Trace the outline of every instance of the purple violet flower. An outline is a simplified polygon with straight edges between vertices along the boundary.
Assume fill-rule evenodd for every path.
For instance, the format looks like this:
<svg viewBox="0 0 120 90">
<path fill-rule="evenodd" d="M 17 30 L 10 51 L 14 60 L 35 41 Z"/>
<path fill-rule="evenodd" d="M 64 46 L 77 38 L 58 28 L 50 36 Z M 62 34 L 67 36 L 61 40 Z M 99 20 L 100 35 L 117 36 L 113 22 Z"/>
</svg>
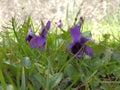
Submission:
<svg viewBox="0 0 120 90">
<path fill-rule="evenodd" d="M 50 28 L 50 26 L 51 22 L 49 20 L 46 24 L 46 26 L 42 25 L 41 29 L 40 36 L 42 36 L 46 37 L 47 30 L 51 29 Z"/>
<path fill-rule="evenodd" d="M 70 34 L 72 38 L 72 42 L 70 44 L 70 49 L 72 53 L 73 54 L 77 57 L 80 58 L 83 54 L 84 53 L 85 53 L 91 57 L 93 56 L 92 48 L 86 45 L 85 43 L 90 40 L 90 39 L 83 37 L 80 31 L 80 27 L 77 25 L 76 25 L 70 28 Z"/>
<path fill-rule="evenodd" d="M 49 20 L 46 25 L 47 26 L 42 25 L 41 32 L 39 36 L 35 35 L 32 31 L 32 29 L 29 30 L 27 35 L 26 38 L 27 36 L 26 40 L 30 43 L 30 45 L 32 48 L 37 47 L 42 49 L 43 51 L 44 49 L 44 48 L 46 41 L 46 34 L 48 29 L 49 31 L 51 22 Z M 30 38 L 30 39 L 29 40 L 29 38 Z"/>
<path fill-rule="evenodd" d="M 54 23 L 58 26 L 57 27 L 61 29 L 63 25 L 61 20 L 60 20 L 57 22 Z"/>
<path fill-rule="evenodd" d="M 31 26 L 28 27 L 28 32 L 25 38 L 25 40 L 30 42 L 30 41 L 35 35 L 33 31 L 32 30 Z"/>
</svg>

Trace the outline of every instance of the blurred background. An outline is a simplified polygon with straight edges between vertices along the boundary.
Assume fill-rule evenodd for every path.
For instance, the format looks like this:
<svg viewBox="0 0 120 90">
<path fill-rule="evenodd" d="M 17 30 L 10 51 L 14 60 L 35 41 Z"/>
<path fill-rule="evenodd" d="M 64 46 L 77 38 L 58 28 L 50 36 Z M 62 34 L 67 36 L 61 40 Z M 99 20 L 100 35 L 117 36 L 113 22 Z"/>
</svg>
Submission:
<svg viewBox="0 0 120 90">
<path fill-rule="evenodd" d="M 115 12 L 116 13 L 120 16 L 120 9 L 117 8 L 120 8 L 120 0 L 0 0 L 0 28 L 1 26 L 2 25 L 8 23 L 11 18 L 11 17 L 15 16 L 19 21 L 20 22 L 24 22 L 27 16 L 31 14 L 32 18 L 34 23 L 37 24 L 39 23 L 41 19 L 44 20 L 49 20 L 53 19 L 56 20 L 63 19 L 61 20 L 68 18 L 66 19 L 74 21 L 72 20 L 74 19 L 77 12 L 81 9 L 80 14 L 78 15 L 83 16 L 87 19 L 86 20 L 94 21 L 103 19 L 106 15 L 111 15 Z"/>
</svg>

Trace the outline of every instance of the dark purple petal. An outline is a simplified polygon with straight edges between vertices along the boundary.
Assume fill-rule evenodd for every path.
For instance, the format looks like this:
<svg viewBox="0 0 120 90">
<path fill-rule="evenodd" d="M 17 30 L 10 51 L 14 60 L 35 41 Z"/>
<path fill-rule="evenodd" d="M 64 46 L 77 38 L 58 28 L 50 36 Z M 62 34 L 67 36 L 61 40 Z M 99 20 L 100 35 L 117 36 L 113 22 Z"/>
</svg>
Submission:
<svg viewBox="0 0 120 90">
<path fill-rule="evenodd" d="M 51 22 L 49 20 L 46 25 L 46 29 L 49 30 L 50 28 Z"/>
<path fill-rule="evenodd" d="M 51 22 L 49 20 L 46 25 L 47 26 L 42 25 L 41 30 L 40 36 L 44 36 L 45 37 L 47 31 L 45 31 L 50 29 L 50 26 Z"/>
<path fill-rule="evenodd" d="M 44 41 L 41 47 L 41 50 L 44 50 L 46 41 Z"/>
<path fill-rule="evenodd" d="M 30 45 L 32 48 L 37 47 L 44 49 L 43 48 L 44 44 L 45 46 L 46 38 L 45 37 L 39 36 L 35 36 L 31 39 L 30 44 Z"/>
<path fill-rule="evenodd" d="M 83 44 L 90 40 L 90 39 L 83 37 L 81 37 L 81 41 L 79 41 Z"/>
<path fill-rule="evenodd" d="M 70 28 L 70 32 L 73 42 L 79 42 L 82 36 L 81 35 L 80 31 L 79 26 L 76 25 Z"/>
<path fill-rule="evenodd" d="M 38 44 L 37 45 L 38 40 L 38 36 L 34 36 L 31 40 L 30 42 L 30 46 L 33 48 L 37 46 Z"/>
<path fill-rule="evenodd" d="M 87 46 L 85 48 L 85 53 L 88 55 L 92 57 L 93 56 L 93 52 L 91 47 Z"/>
<path fill-rule="evenodd" d="M 35 35 L 32 30 L 31 26 L 28 27 L 28 32 L 25 38 L 25 40 L 30 42 L 30 41 Z"/>
<path fill-rule="evenodd" d="M 44 26 L 42 24 L 41 31 L 40 35 L 46 36 L 44 35 L 46 35 L 46 31 Z"/>
<path fill-rule="evenodd" d="M 72 42 L 70 44 L 70 50 L 74 45 L 76 43 Z"/>
<path fill-rule="evenodd" d="M 40 35 L 39 41 L 40 39 L 40 47 L 43 51 L 44 49 L 44 47 L 46 42 L 46 38 L 41 36 Z"/>
</svg>

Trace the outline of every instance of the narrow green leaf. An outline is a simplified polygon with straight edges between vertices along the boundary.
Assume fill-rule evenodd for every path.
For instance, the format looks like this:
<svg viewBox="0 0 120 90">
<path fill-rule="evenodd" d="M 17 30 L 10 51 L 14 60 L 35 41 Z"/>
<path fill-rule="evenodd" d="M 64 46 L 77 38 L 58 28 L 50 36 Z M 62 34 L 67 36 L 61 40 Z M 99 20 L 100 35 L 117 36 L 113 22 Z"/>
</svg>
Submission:
<svg viewBox="0 0 120 90">
<path fill-rule="evenodd" d="M 41 84 L 43 88 L 46 88 L 46 83 L 45 78 L 41 75 L 37 73 L 37 74 L 34 75 L 34 77 L 40 84 L 40 86 Z"/>
<path fill-rule="evenodd" d="M 51 77 L 49 84 L 50 82 L 50 88 L 51 90 L 56 86 L 58 85 L 62 78 L 63 74 L 61 73 L 55 73 L 57 74 L 53 75 L 52 79 Z"/>
<path fill-rule="evenodd" d="M 29 57 L 23 57 L 21 61 L 21 65 L 25 67 L 27 69 L 29 69 L 31 66 L 31 62 Z"/>
<path fill-rule="evenodd" d="M 92 38 L 92 36 L 91 31 L 86 31 L 82 33 L 83 36 L 88 38 Z"/>
<path fill-rule="evenodd" d="M 65 69 L 65 73 L 71 78 L 76 80 L 76 79 L 79 75 L 79 73 L 76 69 L 72 64 L 68 64 Z"/>
<path fill-rule="evenodd" d="M 21 90 L 26 90 L 26 85 L 25 78 L 25 74 L 24 67 L 22 67 L 22 76 L 21 80 L 22 80 L 21 86 Z"/>
<path fill-rule="evenodd" d="M 3 74 L 1 68 L 0 71 L 0 80 L 3 90 L 7 90 L 6 85 Z"/>
</svg>

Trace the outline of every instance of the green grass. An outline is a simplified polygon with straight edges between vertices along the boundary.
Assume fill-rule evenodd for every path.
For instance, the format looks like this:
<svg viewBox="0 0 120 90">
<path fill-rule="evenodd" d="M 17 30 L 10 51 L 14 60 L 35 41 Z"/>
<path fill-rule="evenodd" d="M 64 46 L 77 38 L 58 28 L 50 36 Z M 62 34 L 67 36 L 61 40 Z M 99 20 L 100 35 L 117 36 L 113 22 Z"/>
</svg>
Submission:
<svg viewBox="0 0 120 90">
<path fill-rule="evenodd" d="M 68 27 L 68 29 L 65 29 L 65 32 L 57 34 L 56 32 L 59 32 L 54 25 L 51 29 L 47 34 L 47 41 L 45 46 L 45 50 L 43 51 L 37 48 L 31 48 L 27 42 L 25 41 L 25 37 L 27 33 L 29 24 L 32 23 L 33 28 L 35 26 L 32 22 L 30 17 L 28 17 L 28 18 L 25 23 L 24 23 L 20 25 L 19 24 L 13 17 L 11 20 L 11 26 L 3 27 L 7 30 L 4 32 L 0 32 L 0 39 L 1 37 L 0 46 L 0 90 L 10 90 L 10 86 L 16 90 L 98 90 L 119 90 L 120 86 L 120 66 L 119 68 L 120 62 L 120 43 L 120 38 L 119 34 L 120 30 L 120 22 L 114 18 L 111 20 L 107 18 L 103 21 L 100 21 L 96 23 L 95 22 L 91 23 L 86 21 L 85 20 L 84 25 L 82 28 L 82 34 L 86 37 L 92 38 L 94 40 L 91 42 L 86 43 L 91 46 L 93 50 L 94 54 L 93 58 L 88 57 L 87 55 L 83 55 L 80 59 L 74 57 L 70 52 L 66 50 L 66 45 L 70 43 L 71 39 L 69 31 L 70 26 L 65 25 Z M 38 31 L 37 28 L 34 28 L 34 31 Z"/>
</svg>

